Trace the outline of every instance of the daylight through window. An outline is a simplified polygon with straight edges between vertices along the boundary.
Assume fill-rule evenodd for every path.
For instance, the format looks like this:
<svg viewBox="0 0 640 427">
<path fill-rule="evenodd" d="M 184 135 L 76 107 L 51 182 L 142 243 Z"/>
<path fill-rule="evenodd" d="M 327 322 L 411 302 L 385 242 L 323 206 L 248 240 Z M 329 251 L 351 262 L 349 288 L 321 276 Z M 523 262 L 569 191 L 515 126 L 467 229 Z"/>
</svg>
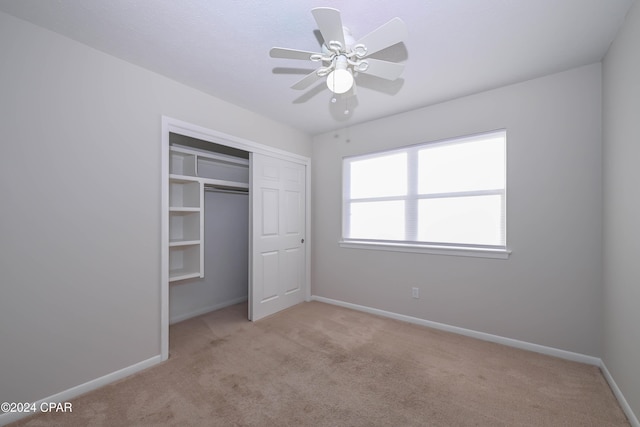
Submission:
<svg viewBox="0 0 640 427">
<path fill-rule="evenodd" d="M 489 133 L 411 146 L 384 152 L 345 158 L 343 162 L 343 242 L 371 242 L 380 244 L 499 249 L 506 249 L 506 131 L 497 131 Z"/>
</svg>

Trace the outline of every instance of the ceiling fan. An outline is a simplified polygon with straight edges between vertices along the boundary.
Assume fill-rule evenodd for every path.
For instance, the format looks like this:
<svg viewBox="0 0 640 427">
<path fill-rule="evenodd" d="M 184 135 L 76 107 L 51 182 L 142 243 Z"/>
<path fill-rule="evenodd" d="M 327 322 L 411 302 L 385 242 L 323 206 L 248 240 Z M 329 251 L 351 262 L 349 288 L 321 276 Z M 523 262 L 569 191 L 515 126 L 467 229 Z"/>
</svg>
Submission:
<svg viewBox="0 0 640 427">
<path fill-rule="evenodd" d="M 324 41 L 321 53 L 286 48 L 274 47 L 270 50 L 270 56 L 274 58 L 309 60 L 320 63 L 318 68 L 291 86 L 293 89 L 304 90 L 321 78 L 326 77 L 326 85 L 334 94 L 343 94 L 351 91 L 348 95 L 355 95 L 355 77 L 359 73 L 364 73 L 387 80 L 396 80 L 402 73 L 405 65 L 373 58 L 369 56 L 402 41 L 408 36 L 406 26 L 400 18 L 396 17 L 356 41 L 347 28 L 343 27 L 339 9 L 321 7 L 312 9 L 312 14 L 317 24 Z"/>
</svg>

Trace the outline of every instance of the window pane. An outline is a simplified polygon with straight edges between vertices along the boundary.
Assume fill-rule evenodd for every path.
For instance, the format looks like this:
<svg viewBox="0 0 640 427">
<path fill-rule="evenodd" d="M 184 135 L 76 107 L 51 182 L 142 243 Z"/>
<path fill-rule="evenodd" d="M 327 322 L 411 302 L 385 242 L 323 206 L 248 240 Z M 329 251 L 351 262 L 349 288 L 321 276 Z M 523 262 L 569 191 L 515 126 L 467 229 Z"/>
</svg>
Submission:
<svg viewBox="0 0 640 427">
<path fill-rule="evenodd" d="M 503 137 L 494 137 L 485 140 L 445 145 L 438 145 L 421 149 L 419 153 L 418 190 L 420 194 L 429 194 L 494 189 L 503 189 L 505 185 L 505 141 Z"/>
<path fill-rule="evenodd" d="M 351 203 L 350 218 L 350 238 L 390 240 L 405 240 L 405 234 L 404 220 L 405 212 L 404 201 L 384 201 L 382 202 L 373 202 Z"/>
<path fill-rule="evenodd" d="M 418 237 L 420 241 L 443 243 L 452 243 L 504 246 L 502 196 L 498 195 L 486 196 L 422 199 L 418 203 Z"/>
<path fill-rule="evenodd" d="M 365 198 L 374 197 L 397 196 L 405 195 L 407 191 L 407 153 L 399 153 L 390 155 L 350 162 L 350 178 L 351 176 L 350 194 L 351 198 Z"/>
</svg>

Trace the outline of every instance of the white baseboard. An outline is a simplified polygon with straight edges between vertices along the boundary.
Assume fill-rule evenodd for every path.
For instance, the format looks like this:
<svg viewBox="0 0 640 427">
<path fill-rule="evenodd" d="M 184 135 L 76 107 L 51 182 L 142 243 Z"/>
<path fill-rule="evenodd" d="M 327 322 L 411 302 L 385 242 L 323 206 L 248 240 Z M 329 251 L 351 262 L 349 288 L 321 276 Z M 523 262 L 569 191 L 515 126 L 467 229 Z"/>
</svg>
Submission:
<svg viewBox="0 0 640 427">
<path fill-rule="evenodd" d="M 350 303 L 318 296 L 311 296 L 311 300 L 331 304 L 407 322 L 483 340 L 557 357 L 568 360 L 594 365 L 599 367 L 628 419 L 632 427 L 640 427 L 640 423 L 603 361 L 599 358 L 508 338 L 449 325 Z M 94 390 L 157 364 L 161 362 L 161 356 L 158 355 L 130 366 L 47 397 L 34 403 L 37 409 L 42 403 L 57 402 L 66 402 L 80 395 Z M 0 427 L 30 415 L 32 413 L 5 413 L 0 415 Z M 189 315 L 182 320 L 242 302 L 247 301 L 246 297 L 210 307 L 198 314 Z"/>
<path fill-rule="evenodd" d="M 34 403 L 37 410 L 41 404 L 53 402 L 58 403 L 66 402 L 80 395 L 94 390 L 148 368 L 161 362 L 161 357 L 158 355 L 122 369 L 103 376 L 71 388 L 45 398 Z M 33 414 L 34 413 L 5 413 L 0 415 L 0 427 Z"/>
<path fill-rule="evenodd" d="M 94 390 L 140 371 L 157 364 L 162 361 L 161 356 L 158 355 L 151 358 L 114 372 L 71 388 L 45 398 L 33 403 L 37 410 L 44 403 L 59 403 L 66 402 L 80 395 Z M 248 297 L 243 297 L 204 308 L 197 311 L 185 314 L 171 318 L 171 323 L 175 323 L 202 314 L 246 301 Z M 32 413 L 10 413 L 0 413 L 0 426 L 2 426 L 34 414 Z"/>
<path fill-rule="evenodd" d="M 606 367 L 602 359 L 595 357 L 531 343 L 458 327 L 382 310 L 346 302 L 318 296 L 311 296 L 312 300 L 335 305 L 394 319 L 416 324 L 432 328 L 501 344 L 512 347 L 535 352 L 577 362 L 598 366 L 601 370 L 605 378 L 628 419 L 632 427 L 640 427 L 640 423 L 609 372 Z"/>
<path fill-rule="evenodd" d="M 600 368 L 606 380 L 624 412 L 628 419 L 632 427 L 640 427 L 640 423 L 627 401 L 608 370 L 604 362 L 601 362 Z"/>
<path fill-rule="evenodd" d="M 173 324 L 213 311 L 221 309 L 226 307 L 244 302 L 248 300 L 248 297 L 245 296 L 231 300 L 209 306 L 205 307 L 199 309 L 194 311 L 173 316 L 169 320 L 169 324 Z"/>
<path fill-rule="evenodd" d="M 340 306 L 356 310 L 378 315 L 428 327 L 470 337 L 501 344 L 508 346 L 553 356 L 568 360 L 584 363 L 597 366 L 601 366 L 601 359 L 599 358 L 545 346 L 477 331 L 449 325 L 414 317 L 350 303 L 318 296 L 312 296 L 312 300 Z"/>
</svg>

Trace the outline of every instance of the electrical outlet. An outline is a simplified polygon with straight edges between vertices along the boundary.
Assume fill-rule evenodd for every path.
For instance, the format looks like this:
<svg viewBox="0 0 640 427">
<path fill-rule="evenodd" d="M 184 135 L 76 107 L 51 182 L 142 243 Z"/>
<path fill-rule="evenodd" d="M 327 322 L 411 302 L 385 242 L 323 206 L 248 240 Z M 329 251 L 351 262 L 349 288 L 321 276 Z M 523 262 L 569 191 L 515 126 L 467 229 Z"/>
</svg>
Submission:
<svg viewBox="0 0 640 427">
<path fill-rule="evenodd" d="M 418 299 L 419 297 L 419 288 L 417 287 L 413 287 L 412 290 L 412 298 Z"/>
</svg>

